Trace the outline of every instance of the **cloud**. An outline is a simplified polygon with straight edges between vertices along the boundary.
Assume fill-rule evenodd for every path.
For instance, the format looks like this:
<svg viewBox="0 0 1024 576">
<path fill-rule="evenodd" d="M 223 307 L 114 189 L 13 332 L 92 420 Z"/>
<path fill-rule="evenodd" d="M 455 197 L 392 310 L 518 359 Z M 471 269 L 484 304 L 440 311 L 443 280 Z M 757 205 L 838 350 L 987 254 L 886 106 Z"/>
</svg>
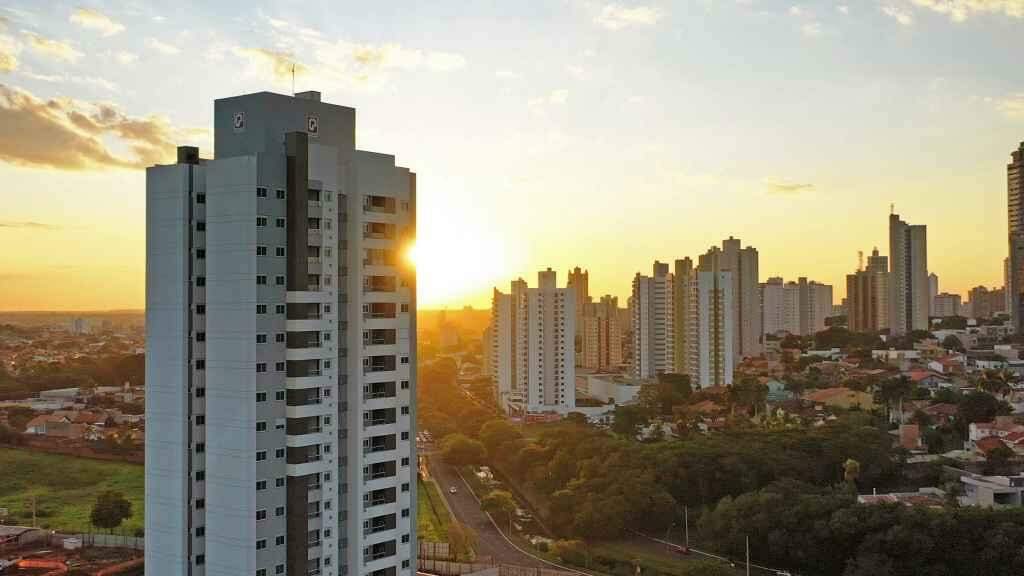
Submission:
<svg viewBox="0 0 1024 576">
<path fill-rule="evenodd" d="M 134 63 L 139 59 L 138 55 L 132 52 L 124 51 L 119 51 L 112 54 L 113 59 L 120 64 L 125 65 L 129 65 Z"/>
<path fill-rule="evenodd" d="M 906 9 L 893 4 L 883 4 L 880 10 L 886 15 L 897 21 L 900 25 L 907 26 L 913 25 L 913 16 L 911 12 Z"/>
<path fill-rule="evenodd" d="M 497 70 L 495 73 L 495 77 L 502 80 L 517 80 L 522 78 L 521 74 L 514 71 L 508 70 Z"/>
<path fill-rule="evenodd" d="M 62 61 L 76 63 L 84 55 L 68 43 L 61 41 L 47 38 L 31 32 L 26 32 L 25 35 L 28 39 L 28 44 L 31 49 L 41 55 Z"/>
<path fill-rule="evenodd" d="M 125 26 L 119 22 L 114 20 L 108 16 L 94 9 L 79 7 L 70 15 L 69 21 L 81 27 L 98 32 L 104 36 L 113 36 L 125 30 Z"/>
<path fill-rule="evenodd" d="M 146 45 L 153 50 L 164 55 L 174 55 L 180 53 L 180 49 L 175 46 L 165 43 L 155 38 L 148 38 L 146 41 Z"/>
<path fill-rule="evenodd" d="M 240 58 L 247 59 L 257 72 L 263 72 L 277 79 L 290 78 L 292 74 L 301 75 L 307 72 L 306 66 L 297 62 L 290 53 L 258 48 L 234 48 L 233 53 Z"/>
<path fill-rule="evenodd" d="M 812 38 L 817 38 L 823 36 L 824 32 L 820 23 L 816 21 L 810 21 L 802 24 L 800 28 L 801 32 L 805 37 Z"/>
<path fill-rule="evenodd" d="M 1006 116 L 1013 119 L 1024 119 L 1024 91 L 995 101 L 995 105 L 997 110 Z"/>
<path fill-rule="evenodd" d="M 837 6 L 837 11 L 844 15 L 848 15 L 849 13 L 849 7 L 846 5 L 841 5 Z"/>
<path fill-rule="evenodd" d="M 21 44 L 14 38 L 0 32 L 0 73 L 10 72 L 18 69 L 18 56 L 21 50 Z M 0 30 L 2 30 L 3 26 L 0 26 Z"/>
<path fill-rule="evenodd" d="M 26 71 L 22 73 L 26 77 L 40 81 L 55 83 L 69 83 L 101 88 L 113 92 L 117 90 L 118 86 L 112 82 L 104 78 L 93 76 L 82 76 L 67 74 L 58 74 L 46 75 L 34 73 L 30 71 Z"/>
<path fill-rule="evenodd" d="M 567 102 L 569 95 L 569 91 L 566 89 L 556 89 L 551 92 L 548 97 L 549 103 L 556 105 L 563 105 Z"/>
<path fill-rule="evenodd" d="M 427 54 L 426 65 L 429 69 L 440 72 L 448 72 L 463 69 L 466 65 L 466 60 L 462 55 L 444 52 L 431 52 Z"/>
<path fill-rule="evenodd" d="M 568 72 L 574 79 L 581 80 L 585 79 L 587 76 L 587 72 L 585 68 L 581 66 L 575 65 L 570 65 L 566 68 Z"/>
<path fill-rule="evenodd" d="M 618 30 L 635 26 L 648 26 L 656 24 L 661 19 L 661 13 L 655 8 L 644 6 L 627 7 L 617 4 L 607 4 L 600 11 L 594 19 L 595 23 L 609 30 Z"/>
<path fill-rule="evenodd" d="M 982 13 L 1000 14 L 1017 18 L 1024 18 L 1024 0 L 909 0 L 916 6 L 946 15 L 954 22 L 962 22 L 968 19 L 971 15 Z"/>
<path fill-rule="evenodd" d="M 814 190 L 814 185 L 810 183 L 795 183 L 786 181 L 782 181 L 770 179 L 765 179 L 763 183 L 768 188 L 769 193 L 783 195 L 793 195 Z"/>
<path fill-rule="evenodd" d="M 24 166 L 76 170 L 115 168 L 138 168 L 170 160 L 173 156 L 175 134 L 166 120 L 158 117 L 141 118 L 126 115 L 113 104 L 102 102 L 93 103 L 64 98 L 43 100 L 23 90 L 0 85 L 0 161 Z M 112 141 L 127 149 L 128 154 L 116 153 L 109 148 L 107 143 Z"/>
<path fill-rule="evenodd" d="M 42 230 L 55 230 L 61 228 L 55 225 L 44 223 L 29 221 L 10 221 L 0 220 L 0 228 L 19 229 Z"/>
</svg>

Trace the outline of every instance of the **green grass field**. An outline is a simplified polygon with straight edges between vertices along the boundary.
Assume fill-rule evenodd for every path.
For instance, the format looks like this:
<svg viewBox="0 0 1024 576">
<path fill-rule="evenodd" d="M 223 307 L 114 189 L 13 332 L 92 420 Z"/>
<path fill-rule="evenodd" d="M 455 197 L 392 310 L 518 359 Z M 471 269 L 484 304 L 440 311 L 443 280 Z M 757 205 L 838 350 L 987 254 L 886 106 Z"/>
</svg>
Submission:
<svg viewBox="0 0 1024 576">
<path fill-rule="evenodd" d="M 66 531 L 98 531 L 90 526 L 89 517 L 96 495 L 109 489 L 120 492 L 132 503 L 133 516 L 125 521 L 118 530 L 130 534 L 144 525 L 144 474 L 142 465 L 96 460 L 46 453 L 0 448 L 0 508 L 6 508 L 10 515 L 7 524 L 29 525 L 32 521 L 32 496 L 36 498 L 37 520 L 40 527 Z"/>
<path fill-rule="evenodd" d="M 432 480 L 424 481 L 421 479 L 417 481 L 418 519 L 418 537 L 423 541 L 446 542 L 448 537 L 448 529 L 450 518 L 436 483 Z"/>
</svg>

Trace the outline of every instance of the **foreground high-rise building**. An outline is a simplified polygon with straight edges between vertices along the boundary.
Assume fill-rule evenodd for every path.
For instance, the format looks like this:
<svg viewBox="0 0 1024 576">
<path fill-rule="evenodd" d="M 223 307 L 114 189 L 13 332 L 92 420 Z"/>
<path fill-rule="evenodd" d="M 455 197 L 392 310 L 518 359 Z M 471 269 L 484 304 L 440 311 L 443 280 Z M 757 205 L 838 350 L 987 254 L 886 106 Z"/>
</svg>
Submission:
<svg viewBox="0 0 1024 576">
<path fill-rule="evenodd" d="M 491 363 L 490 371 L 497 400 L 507 411 L 520 413 L 569 412 L 575 408 L 575 354 L 573 344 L 576 332 L 575 319 L 575 293 L 572 288 L 557 288 L 556 273 L 549 268 L 538 273 L 538 288 L 528 288 L 527 283 L 521 279 L 512 282 L 510 293 L 504 294 L 495 288 L 492 300 L 492 316 L 488 331 Z"/>
<path fill-rule="evenodd" d="M 638 273 L 634 277 L 630 302 L 633 333 L 633 376 L 642 379 L 654 378 L 660 373 L 676 373 L 675 355 L 674 302 L 673 274 L 669 272 L 668 264 L 655 261 L 652 276 L 645 276 Z"/>
<path fill-rule="evenodd" d="M 859 332 L 877 332 L 889 328 L 889 285 L 888 258 L 880 255 L 876 247 L 868 259 L 868 264 L 866 270 L 859 270 L 853 274 L 847 275 L 846 284 L 847 291 L 846 308 L 849 330 Z"/>
<path fill-rule="evenodd" d="M 315 91 L 288 96 L 263 92 L 215 101 L 214 160 L 200 159 L 197 148 L 179 147 L 177 163 L 147 169 L 146 571 L 149 576 L 413 575 L 416 555 L 415 352 L 416 317 L 415 272 L 401 255 L 416 237 L 416 176 L 386 155 L 355 150 L 355 109 L 323 103 Z"/>
<path fill-rule="evenodd" d="M 1015 331 L 1019 334 L 1024 333 L 1024 142 L 1011 153 L 1011 161 L 1007 167 L 1008 215 L 1009 257 L 1005 267 L 1006 287 L 1009 293 L 1008 302 L 1010 315 Z"/>
<path fill-rule="evenodd" d="M 898 215 L 891 214 L 889 220 L 890 244 L 889 262 L 890 266 L 889 289 L 889 327 L 892 335 L 905 334 L 915 330 L 927 330 L 929 326 L 929 314 L 931 302 L 927 263 L 927 230 L 925 225 L 911 225 L 900 219 Z"/>
</svg>

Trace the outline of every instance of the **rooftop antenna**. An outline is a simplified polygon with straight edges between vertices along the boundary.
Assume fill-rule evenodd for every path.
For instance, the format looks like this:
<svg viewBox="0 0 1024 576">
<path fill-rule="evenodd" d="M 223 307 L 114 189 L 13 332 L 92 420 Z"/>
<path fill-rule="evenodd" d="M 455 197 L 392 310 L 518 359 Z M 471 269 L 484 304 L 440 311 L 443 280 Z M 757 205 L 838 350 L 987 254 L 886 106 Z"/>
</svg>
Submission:
<svg viewBox="0 0 1024 576">
<path fill-rule="evenodd" d="M 293 97 L 295 94 L 295 64 L 296 63 L 292 62 L 291 71 L 292 87 Z"/>
<path fill-rule="evenodd" d="M 863 268 L 863 262 L 864 254 L 862 250 L 858 250 L 858 266 L 857 270 L 862 272 Z"/>
</svg>

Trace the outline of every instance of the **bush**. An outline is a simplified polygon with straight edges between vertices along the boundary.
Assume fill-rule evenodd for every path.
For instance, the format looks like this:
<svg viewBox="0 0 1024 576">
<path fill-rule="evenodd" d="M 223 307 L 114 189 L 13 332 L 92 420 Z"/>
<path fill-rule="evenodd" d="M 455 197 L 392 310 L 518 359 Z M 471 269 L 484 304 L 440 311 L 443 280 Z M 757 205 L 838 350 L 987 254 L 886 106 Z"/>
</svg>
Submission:
<svg viewBox="0 0 1024 576">
<path fill-rule="evenodd" d="M 586 554 L 584 542 L 578 540 L 559 540 L 552 546 L 552 551 L 558 558 L 567 563 L 583 567 L 587 566 L 588 555 Z"/>
</svg>

